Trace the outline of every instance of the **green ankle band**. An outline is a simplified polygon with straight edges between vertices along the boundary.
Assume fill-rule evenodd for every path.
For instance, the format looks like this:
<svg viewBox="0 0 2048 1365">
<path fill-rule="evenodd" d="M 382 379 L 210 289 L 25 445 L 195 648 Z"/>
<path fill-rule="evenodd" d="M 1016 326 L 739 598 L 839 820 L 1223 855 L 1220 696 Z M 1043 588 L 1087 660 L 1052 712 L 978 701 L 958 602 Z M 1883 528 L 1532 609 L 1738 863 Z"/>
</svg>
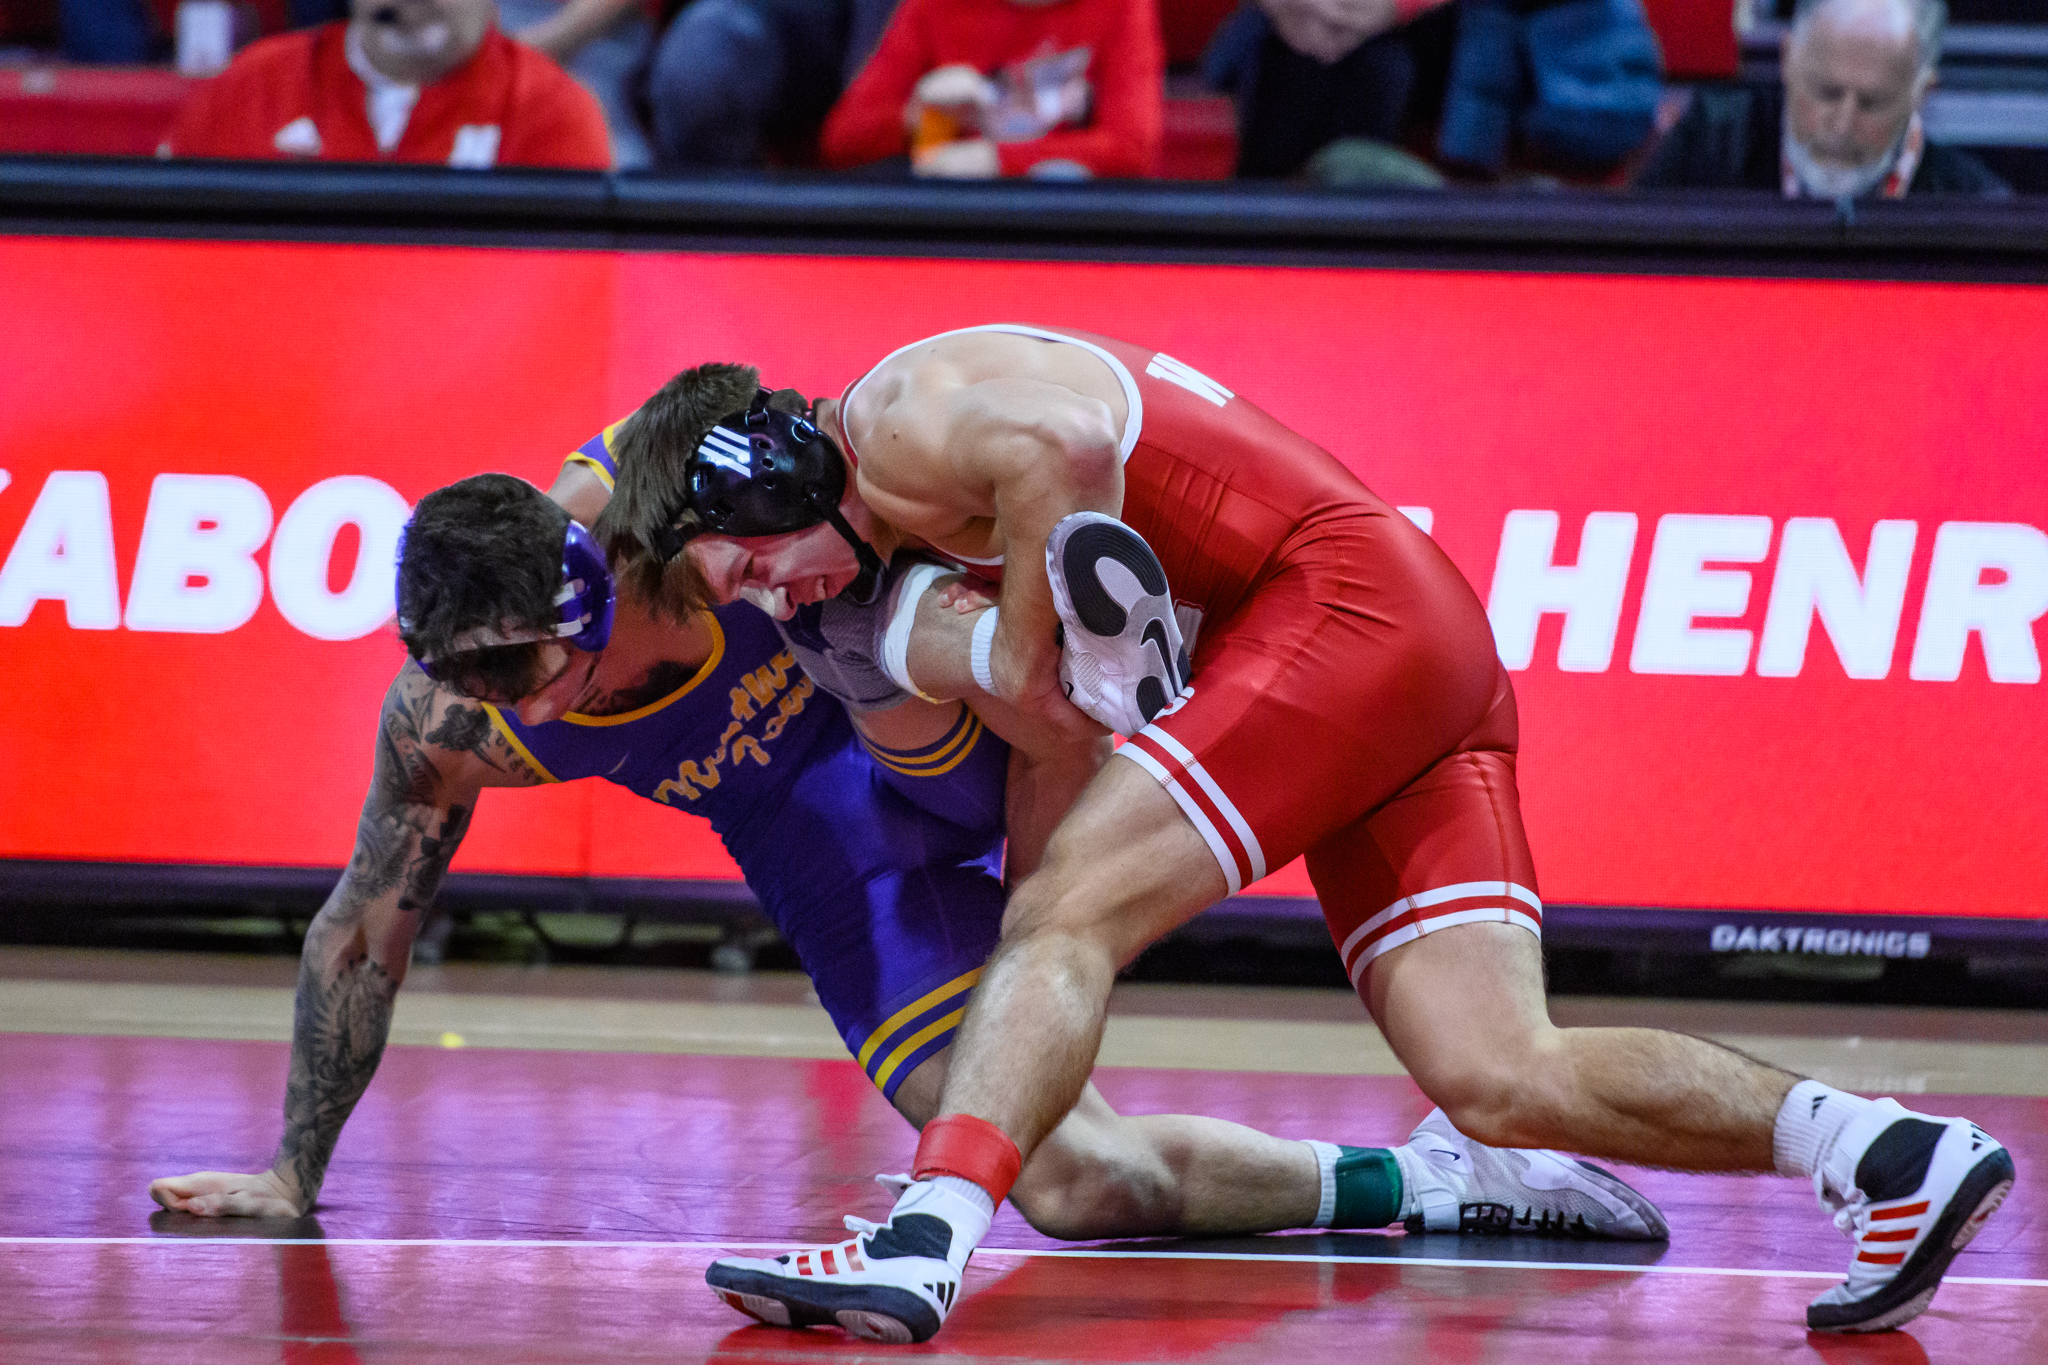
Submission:
<svg viewBox="0 0 2048 1365">
<path fill-rule="evenodd" d="M 1404 1188 L 1398 1164 L 1389 1149 L 1343 1146 L 1335 1166 L 1335 1211 L 1329 1226 L 1338 1229 L 1363 1229 L 1384 1227 L 1397 1221 Z"/>
</svg>

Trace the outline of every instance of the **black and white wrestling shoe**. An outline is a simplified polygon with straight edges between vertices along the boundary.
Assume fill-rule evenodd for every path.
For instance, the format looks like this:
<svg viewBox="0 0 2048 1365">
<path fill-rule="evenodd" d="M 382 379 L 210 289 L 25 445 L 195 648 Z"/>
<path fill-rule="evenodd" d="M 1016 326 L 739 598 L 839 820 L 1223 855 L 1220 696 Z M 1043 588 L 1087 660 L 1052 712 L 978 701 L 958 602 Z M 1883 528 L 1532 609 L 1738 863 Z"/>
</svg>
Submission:
<svg viewBox="0 0 2048 1365">
<path fill-rule="evenodd" d="M 1046 543 L 1047 568 L 1056 610 L 1064 626 L 1061 678 L 1070 700 L 1083 712 L 1124 737 L 1135 734 L 1175 700 L 1188 684 L 1188 660 L 1163 567 L 1145 540 L 1121 521 L 1097 512 L 1078 512 L 1058 521 Z"/>
<path fill-rule="evenodd" d="M 888 1344 L 924 1342 L 936 1334 L 957 1299 L 966 1262 L 990 1223 L 990 1216 L 958 1194 L 934 1184 L 884 1176 L 877 1179 L 902 1193 L 888 1220 L 880 1225 L 851 1215 L 844 1220 L 856 1237 L 831 1246 L 806 1248 L 772 1258 L 722 1257 L 707 1268 L 706 1279 L 722 1302 L 764 1323 L 782 1327 L 839 1326 L 856 1337 Z"/>
<path fill-rule="evenodd" d="M 1821 1331 L 1868 1332 L 1895 1328 L 1925 1311 L 1955 1255 L 1972 1240 L 2010 1192 L 2016 1178 L 2013 1162 L 2004 1147 L 1969 1120 L 1916 1114 L 1890 1099 L 1879 1099 L 1853 1118 L 1834 1141 L 1815 1176 L 1816 1194 L 1857 1248 L 1845 1281 L 1814 1300 L 1808 1310 L 1808 1327 Z"/>
<path fill-rule="evenodd" d="M 1655 1205 L 1616 1176 L 1588 1162 L 1552 1150 L 1492 1148 L 1465 1138 L 1438 1108 L 1423 1120 L 1402 1150 L 1419 1159 L 1400 1163 L 1421 1210 L 1403 1221 L 1409 1231 L 1544 1235 L 1642 1241 L 1669 1240 L 1668 1225 Z M 1424 1169 L 1419 1178 L 1412 1169 L 1419 1163 Z"/>
</svg>

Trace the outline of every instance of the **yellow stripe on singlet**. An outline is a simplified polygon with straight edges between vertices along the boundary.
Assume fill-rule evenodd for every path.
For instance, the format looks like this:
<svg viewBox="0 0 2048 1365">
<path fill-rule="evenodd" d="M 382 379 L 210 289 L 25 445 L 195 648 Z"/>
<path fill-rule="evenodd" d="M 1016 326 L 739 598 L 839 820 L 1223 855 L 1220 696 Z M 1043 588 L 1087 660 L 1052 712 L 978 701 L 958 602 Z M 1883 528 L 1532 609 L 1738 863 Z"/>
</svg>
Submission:
<svg viewBox="0 0 2048 1365">
<path fill-rule="evenodd" d="M 910 777 L 935 777 L 950 771 L 971 754 L 985 729 L 978 716 L 969 710 L 963 724 L 957 727 L 952 736 L 932 752 L 905 757 L 902 751 L 889 750 L 868 742 L 863 736 L 863 743 L 875 759 L 890 770 Z"/>
<path fill-rule="evenodd" d="M 857 1055 L 857 1062 L 865 1070 L 870 1060 L 898 1029 L 942 1002 L 972 989 L 982 973 L 982 968 L 978 967 L 931 991 L 895 1013 L 870 1036 Z"/>
<path fill-rule="evenodd" d="M 584 453 L 579 449 L 565 458 L 564 464 L 581 464 L 591 469 L 609 492 L 615 491 L 615 478 L 611 471 L 600 461 Z M 611 453 L 614 436 L 631 418 L 631 414 L 604 428 L 600 438 L 607 454 Z"/>
<path fill-rule="evenodd" d="M 599 461 L 578 451 L 565 458 L 564 465 L 579 464 L 591 470 L 600 480 L 609 492 L 615 491 L 615 479 L 611 472 Z"/>
<path fill-rule="evenodd" d="M 700 616 L 710 632 L 711 642 L 710 652 L 706 661 L 687 682 L 675 691 L 651 703 L 628 712 L 612 715 L 596 716 L 573 712 L 564 714 L 561 718 L 564 723 L 588 727 L 603 727 L 624 725 L 640 720 L 672 704 L 699 686 L 717 670 L 725 653 L 726 641 L 722 628 L 715 615 L 705 612 Z"/>
<path fill-rule="evenodd" d="M 887 1060 L 874 1074 L 873 1081 L 877 1088 L 885 1090 L 892 1076 L 905 1059 L 934 1038 L 957 1026 L 964 1016 L 965 1006 L 951 1012 L 914 1034 L 893 1051 Z"/>
<path fill-rule="evenodd" d="M 480 703 L 487 714 L 491 723 L 498 733 L 529 767 L 546 783 L 556 783 L 560 780 L 549 771 L 532 753 L 505 721 L 498 708 L 488 703 Z"/>
</svg>

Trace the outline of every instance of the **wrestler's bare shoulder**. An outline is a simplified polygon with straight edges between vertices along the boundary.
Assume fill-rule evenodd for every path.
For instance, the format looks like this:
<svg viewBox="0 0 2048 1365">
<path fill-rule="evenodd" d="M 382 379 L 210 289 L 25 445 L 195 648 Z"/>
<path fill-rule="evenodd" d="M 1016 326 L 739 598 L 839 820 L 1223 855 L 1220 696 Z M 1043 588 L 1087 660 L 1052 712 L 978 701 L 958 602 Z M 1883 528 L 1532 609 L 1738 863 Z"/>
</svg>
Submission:
<svg viewBox="0 0 2048 1365">
<path fill-rule="evenodd" d="M 862 383 L 847 418 L 857 429 L 895 407 L 944 403 L 964 388 L 997 380 L 1026 380 L 1065 388 L 1108 405 L 1119 429 L 1127 414 L 1127 400 L 1121 383 L 1106 363 L 1086 348 L 1062 340 L 1009 332 L 973 330 L 944 334 L 890 357 Z"/>
</svg>

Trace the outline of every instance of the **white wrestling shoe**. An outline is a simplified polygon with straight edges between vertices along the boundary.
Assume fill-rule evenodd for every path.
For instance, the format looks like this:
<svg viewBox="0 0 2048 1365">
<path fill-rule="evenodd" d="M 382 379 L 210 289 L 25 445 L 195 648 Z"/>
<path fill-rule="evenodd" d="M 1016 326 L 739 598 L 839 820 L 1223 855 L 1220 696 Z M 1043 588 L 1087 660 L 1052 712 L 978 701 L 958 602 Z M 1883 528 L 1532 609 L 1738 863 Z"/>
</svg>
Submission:
<svg viewBox="0 0 2048 1365">
<path fill-rule="evenodd" d="M 1435 1110 L 1418 1125 L 1404 1150 L 1416 1156 L 1426 1172 L 1412 1192 L 1424 1208 L 1403 1223 L 1411 1231 L 1546 1235 L 1642 1241 L 1668 1240 L 1668 1226 L 1656 1206 L 1616 1176 L 1590 1163 L 1547 1149 L 1496 1149 L 1470 1140 L 1456 1130 L 1441 1109 Z M 1402 1162 L 1404 1178 L 1413 1180 L 1412 1163 Z"/>
<path fill-rule="evenodd" d="M 903 1192 L 886 1223 L 878 1224 L 849 1215 L 844 1222 L 858 1236 L 833 1246 L 806 1248 L 769 1259 L 738 1257 L 716 1259 L 707 1269 L 706 1279 L 721 1301 L 768 1325 L 796 1328 L 837 1325 L 857 1337 L 891 1345 L 926 1341 L 938 1331 L 959 1294 L 961 1276 L 971 1252 L 987 1230 L 990 1217 L 957 1193 L 929 1183 L 913 1183 L 906 1177 L 878 1176 L 877 1180 Z"/>
<path fill-rule="evenodd" d="M 1971 1241 L 2012 1189 L 2016 1171 L 2007 1150 L 1967 1119 L 1920 1115 L 1887 1098 L 1878 1100 L 1845 1126 L 1815 1174 L 1816 1194 L 1857 1248 L 1845 1281 L 1814 1300 L 1808 1310 L 1809 1329 L 1864 1333 L 1895 1328 L 1926 1310 L 1954 1256 Z"/>
<path fill-rule="evenodd" d="M 1046 562 L 1056 610 L 1064 626 L 1060 676 L 1068 696 L 1078 709 L 1127 738 L 1149 723 L 1181 694 L 1188 682 L 1188 660 L 1163 567 L 1141 536 L 1119 520 L 1096 512 L 1077 512 L 1057 522 L 1047 541 Z"/>
</svg>

